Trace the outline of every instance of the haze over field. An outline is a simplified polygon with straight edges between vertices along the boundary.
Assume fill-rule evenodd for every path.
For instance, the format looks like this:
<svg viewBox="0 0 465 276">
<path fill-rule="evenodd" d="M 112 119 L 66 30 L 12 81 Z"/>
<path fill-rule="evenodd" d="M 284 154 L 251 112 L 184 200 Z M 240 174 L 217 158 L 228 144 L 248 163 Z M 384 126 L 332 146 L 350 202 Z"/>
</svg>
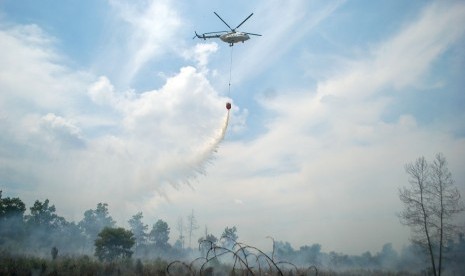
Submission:
<svg viewBox="0 0 465 276">
<path fill-rule="evenodd" d="M 84 212 L 100 202 L 108 203 L 110 212 L 120 226 L 141 210 L 148 225 L 162 218 L 174 228 L 177 220 L 194 210 L 201 229 L 195 235 L 202 236 L 204 225 L 218 236 L 226 226 L 237 226 L 240 241 L 266 249 L 271 247 L 268 235 L 296 246 L 320 243 L 324 250 L 359 254 L 367 250 L 378 251 L 389 241 L 399 250 L 409 242 L 410 230 L 401 225 L 396 215 L 402 208 L 397 189 L 408 182 L 403 166 L 421 156 L 432 159 L 435 153 L 442 152 L 449 162 L 449 168 L 461 193 L 465 196 L 465 77 L 465 3 L 461 1 L 323 1 L 291 0 L 284 7 L 281 1 L 215 1 L 199 0 L 182 3 L 167 0 L 133 1 L 125 0 L 52 2 L 4 0 L 0 2 L 0 184 L 4 196 L 19 197 L 30 207 L 36 199 L 50 199 L 62 216 L 75 221 L 81 220 Z M 226 26 L 214 15 L 214 10 L 234 27 L 252 12 L 252 16 L 239 30 L 263 34 L 233 47 L 232 87 L 228 93 L 231 48 L 219 40 L 191 40 L 195 30 L 199 33 L 226 30 Z M 226 101 L 233 103 L 224 139 L 219 145 L 227 114 Z"/>
</svg>

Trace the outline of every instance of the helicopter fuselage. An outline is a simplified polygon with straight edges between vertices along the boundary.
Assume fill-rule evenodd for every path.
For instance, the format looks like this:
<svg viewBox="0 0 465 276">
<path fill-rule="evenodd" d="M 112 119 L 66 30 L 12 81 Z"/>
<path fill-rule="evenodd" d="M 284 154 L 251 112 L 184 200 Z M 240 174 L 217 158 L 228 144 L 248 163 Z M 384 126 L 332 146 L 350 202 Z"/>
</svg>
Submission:
<svg viewBox="0 0 465 276">
<path fill-rule="evenodd" d="M 198 38 L 206 40 L 208 38 L 219 38 L 224 42 L 228 43 L 231 47 L 232 46 L 236 43 L 241 42 L 245 42 L 245 41 L 250 39 L 250 35 L 258 36 L 262 36 L 259 34 L 236 31 L 237 27 L 238 28 L 253 15 L 253 13 L 251 14 L 245 19 L 235 28 L 234 29 L 229 26 L 215 11 L 214 13 L 231 31 L 208 32 L 200 35 L 195 32 L 195 36 L 193 38 L 197 37 Z"/>
<path fill-rule="evenodd" d="M 235 43 L 239 42 L 243 42 L 250 39 L 250 37 L 247 33 L 239 32 L 231 32 L 224 34 L 219 37 L 221 40 L 232 45 Z"/>
</svg>

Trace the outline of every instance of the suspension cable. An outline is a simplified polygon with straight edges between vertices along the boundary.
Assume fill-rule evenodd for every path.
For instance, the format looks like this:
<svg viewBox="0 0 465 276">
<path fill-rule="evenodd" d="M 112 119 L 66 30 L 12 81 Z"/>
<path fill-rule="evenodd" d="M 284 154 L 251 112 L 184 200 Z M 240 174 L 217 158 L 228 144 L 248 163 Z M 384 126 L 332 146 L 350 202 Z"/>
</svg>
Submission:
<svg viewBox="0 0 465 276">
<path fill-rule="evenodd" d="M 231 47 L 230 56 L 230 66 L 229 79 L 228 96 L 229 97 L 230 97 L 231 89 L 232 70 L 233 60 L 233 48 L 235 47 L 231 46 L 230 49 Z"/>
</svg>

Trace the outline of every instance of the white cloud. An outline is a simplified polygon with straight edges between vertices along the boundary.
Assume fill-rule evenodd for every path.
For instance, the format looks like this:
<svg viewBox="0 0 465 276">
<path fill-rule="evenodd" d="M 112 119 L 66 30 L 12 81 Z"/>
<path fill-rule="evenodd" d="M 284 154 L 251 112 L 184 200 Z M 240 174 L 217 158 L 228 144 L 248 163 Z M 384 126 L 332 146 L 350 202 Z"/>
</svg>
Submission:
<svg viewBox="0 0 465 276">
<path fill-rule="evenodd" d="M 281 158 L 288 155 L 295 156 L 301 162 L 316 161 L 310 156 L 323 153 L 331 148 L 339 150 L 343 148 L 357 147 L 356 141 L 362 138 L 375 145 L 391 143 L 389 137 L 413 130 L 422 131 L 415 123 L 415 118 L 408 114 L 401 116 L 398 122 L 391 124 L 383 122 L 380 116 L 390 102 L 389 98 L 378 96 L 386 86 L 400 88 L 413 86 L 424 80 L 421 78 L 443 51 L 463 36 L 465 7 L 461 5 L 453 7 L 454 12 L 450 12 L 439 5 L 434 4 L 427 9 L 418 20 L 391 39 L 384 42 L 365 59 L 354 62 L 346 71 L 319 83 L 316 93 L 284 91 L 279 96 L 263 100 L 263 105 L 279 115 L 269 123 L 267 133 L 255 141 L 247 144 L 237 143 L 234 147 L 245 147 L 241 149 L 234 149 L 234 152 L 244 152 L 261 158 L 255 163 L 278 169 L 283 165 Z M 449 25 L 458 26 L 452 34 L 448 33 Z M 422 45 L 421 51 L 413 50 L 414 45 Z M 285 141 L 287 146 L 275 146 Z M 275 159 L 276 167 L 271 165 Z M 255 171 L 255 167 L 247 166 Z M 410 77 L 402 78 L 405 74 Z M 256 155 L 250 152 L 261 153 Z M 263 162 L 268 159 L 272 162 Z"/>
<path fill-rule="evenodd" d="M 165 54 L 176 54 L 180 49 L 176 39 L 183 21 L 173 5 L 172 1 L 165 0 L 157 1 L 153 0 L 140 2 L 136 2 L 124 0 L 109 0 L 109 2 L 115 9 L 122 20 L 128 24 L 129 29 L 123 28 L 120 29 L 125 37 L 119 37 L 124 46 L 124 52 L 118 55 L 125 54 L 127 58 L 122 61 L 125 65 L 122 77 L 126 78 L 125 84 L 127 85 L 131 82 L 133 77 L 150 61 Z M 122 33 L 115 33 L 117 37 Z M 122 57 L 117 57 L 120 62 Z"/>
<path fill-rule="evenodd" d="M 101 201 L 109 202 L 115 209 L 121 209 L 131 202 L 139 202 L 141 198 L 163 194 L 167 185 L 180 186 L 202 174 L 224 132 L 225 119 L 227 114 L 224 106 L 226 99 L 219 96 L 211 86 L 204 73 L 193 67 L 184 67 L 176 74 L 166 79 L 166 83 L 160 89 L 136 93 L 132 91 L 118 91 L 107 76 L 102 76 L 90 82 L 90 74 L 75 73 L 59 63 L 60 57 L 53 52 L 53 45 L 46 43 L 31 44 L 31 41 L 43 41 L 46 36 L 35 26 L 27 31 L 26 39 L 16 37 L 16 29 L 0 31 L 2 50 L 0 56 L 1 88 L 2 115 L 0 123 L 3 145 L 9 145 L 3 151 L 1 162 L 8 165 L 1 172 L 4 179 L 12 179 L 12 175 L 20 175 L 15 181 L 34 179 L 34 183 L 28 183 L 29 195 L 27 191 L 17 191 L 29 201 L 47 196 L 58 206 L 64 206 L 66 213 L 83 212 L 80 207 L 67 205 L 71 198 L 81 198 L 80 204 L 89 208 Z M 22 189 L 16 183 L 6 189 Z"/>
<path fill-rule="evenodd" d="M 112 85 L 107 77 L 103 76 L 101 76 L 98 80 L 89 87 L 88 92 L 89 95 L 92 100 L 93 101 L 98 104 L 102 105 L 106 104 L 111 105 L 115 105 L 116 101 L 115 96 L 114 86 Z"/>
<path fill-rule="evenodd" d="M 441 3 L 435 3 L 428 8 L 424 10 L 419 20 L 413 24 L 409 25 L 399 35 L 387 42 L 376 50 L 377 59 L 373 62 L 377 68 L 375 77 L 382 81 L 389 81 L 397 88 L 402 88 L 407 85 L 416 83 L 426 70 L 430 69 L 431 62 L 447 49 L 449 45 L 457 41 L 463 34 L 465 30 L 462 26 L 464 24 L 465 6 L 458 3 L 450 5 Z M 395 71 L 390 69 L 395 67 Z"/>
<path fill-rule="evenodd" d="M 60 56 L 55 53 L 53 49 L 53 43 L 54 39 L 49 37 L 37 25 L 27 25 L 23 26 L 16 26 L 0 29 L 0 42 L 2 50 L 0 54 L 0 90 L 4 92 L 1 94 L 3 109 L 12 111 L 11 105 L 22 111 L 26 110 L 31 107 L 48 109 L 53 108 L 57 111 L 66 105 L 69 110 L 69 105 L 65 104 L 76 97 L 78 92 L 81 88 L 81 81 L 86 79 L 86 75 L 80 72 L 70 72 L 67 68 L 60 64 L 64 61 Z M 62 81 L 56 82 L 57 78 Z M 18 102 L 23 105 L 17 105 Z"/>
<path fill-rule="evenodd" d="M 168 79 L 165 85 L 159 90 L 148 91 L 131 97 L 119 96 L 117 92 L 112 92 L 114 100 L 108 102 L 121 114 L 120 129 L 114 134 L 104 135 L 88 141 L 88 147 L 74 156 L 69 173 L 78 173 L 81 177 L 75 182 L 75 186 L 82 182 L 101 187 L 95 191 L 94 200 L 102 198 L 118 209 L 129 202 L 137 200 L 143 195 L 163 194 L 167 185 L 178 187 L 203 173 L 203 166 L 210 159 L 216 143 L 221 137 L 217 136 L 226 114 L 223 101 L 209 85 L 204 76 L 192 67 L 185 67 L 176 75 Z M 107 92 L 110 85 L 103 77 L 90 86 L 93 92 L 97 86 Z M 111 190 L 111 196 L 105 195 L 106 190 Z M 85 160 L 86 164 L 78 164 Z"/>
<path fill-rule="evenodd" d="M 322 21 L 328 18 L 339 7 L 346 1 L 337 1 L 325 2 L 324 7 L 313 8 L 311 2 L 303 0 L 296 0 L 294 1 L 288 1 L 285 6 L 279 1 L 267 1 L 266 5 L 262 3 L 257 5 L 253 16 L 247 26 L 242 27 L 240 31 L 246 31 L 262 34 L 261 38 L 253 36 L 245 49 L 240 49 L 241 53 L 235 55 L 235 82 L 241 82 L 246 78 L 250 78 L 270 68 L 273 63 L 286 53 L 310 31 L 314 28 Z M 253 26 L 253 30 L 248 26 Z"/>
<path fill-rule="evenodd" d="M 250 142 L 236 141 L 223 144 L 216 163 L 205 182 L 198 185 L 197 201 L 191 205 L 207 209 L 211 206 L 221 206 L 222 202 L 235 202 L 238 197 L 248 204 L 222 207 L 214 214 L 218 219 L 207 222 L 219 231 L 223 225 L 235 225 L 239 227 L 241 240 L 266 248 L 267 240 L 256 239 L 258 231 L 262 237 L 270 235 L 297 245 L 319 242 L 325 246 L 324 250 L 352 250 L 357 254 L 367 249 L 367 242 L 374 249 L 391 240 L 397 248 L 408 241 L 408 229 L 402 227 L 394 214 L 401 209 L 396 190 L 407 181 L 403 168 L 404 164 L 422 155 L 432 156 L 437 152 L 442 152 L 456 163 L 451 169 L 457 173 L 456 178 L 465 177 L 464 172 L 460 167 L 465 153 L 465 140 L 444 129 L 454 129 L 455 122 L 441 122 L 451 128 L 435 125 L 419 125 L 412 114 L 400 114 L 396 121 L 384 122 L 381 116 L 391 103 L 392 97 L 400 95 L 413 87 L 423 87 L 424 77 L 441 54 L 463 38 L 465 27 L 465 6 L 459 2 L 451 6 L 441 3 L 433 3 L 401 31 L 372 49 L 367 56 L 351 62 L 344 71 L 320 81 L 315 91 L 280 91 L 279 96 L 262 99 L 262 103 L 274 116 L 267 120 L 266 132 Z M 173 204 L 188 205 L 182 202 L 192 197 L 181 195 L 173 200 Z M 390 89 L 393 94 L 386 94 L 385 89 Z M 195 210 L 199 213 L 207 213 L 207 210 Z M 454 26 L 450 33 L 449 26 Z M 208 205 L 201 203 L 208 200 Z"/>
<path fill-rule="evenodd" d="M 74 124 L 70 121 L 62 117 L 56 115 L 52 113 L 49 113 L 42 117 L 39 123 L 40 133 L 38 134 L 44 137 L 48 142 L 53 144 L 53 146 L 65 146 L 80 147 L 84 146 L 84 142 L 83 138 L 81 134 L 81 129 Z"/>
<path fill-rule="evenodd" d="M 210 55 L 218 51 L 218 44 L 214 42 L 211 43 L 199 43 L 195 45 L 193 50 L 185 51 L 184 56 L 188 59 L 192 59 L 196 61 L 197 65 L 198 68 L 206 73 L 208 73 L 207 67 L 209 60 Z"/>
</svg>

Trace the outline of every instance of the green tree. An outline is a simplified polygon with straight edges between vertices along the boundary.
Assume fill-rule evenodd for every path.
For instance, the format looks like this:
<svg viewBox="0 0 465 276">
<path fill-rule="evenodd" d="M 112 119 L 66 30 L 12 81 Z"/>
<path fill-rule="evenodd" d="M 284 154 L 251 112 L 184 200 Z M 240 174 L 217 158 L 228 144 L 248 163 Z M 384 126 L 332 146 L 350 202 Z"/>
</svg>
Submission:
<svg viewBox="0 0 465 276">
<path fill-rule="evenodd" d="M 113 219 L 109 214 L 108 208 L 108 204 L 104 203 L 98 203 L 95 210 L 90 209 L 84 212 L 84 217 L 78 224 L 87 237 L 89 241 L 94 241 L 97 237 L 98 233 L 105 227 L 114 227 L 116 223 Z"/>
<path fill-rule="evenodd" d="M 0 220 L 12 217 L 20 217 L 22 220 L 25 210 L 26 210 L 25 205 L 21 200 L 20 198 L 9 198 L 11 197 L 2 198 L 2 192 L 0 189 Z"/>
<path fill-rule="evenodd" d="M 105 227 L 98 235 L 98 237 L 95 241 L 95 256 L 101 261 L 113 261 L 120 258 L 130 258 L 134 252 L 130 250 L 135 245 L 135 239 L 132 232 L 123 228 L 117 228 Z"/>
<path fill-rule="evenodd" d="M 434 161 L 430 164 L 422 157 L 418 158 L 414 163 L 410 163 L 405 166 L 405 170 L 410 177 L 409 181 L 411 186 L 399 189 L 399 197 L 404 205 L 404 209 L 399 215 L 402 224 L 410 226 L 413 232 L 412 241 L 422 247 L 428 253 L 434 275 L 441 275 L 442 269 L 443 252 L 446 240 L 451 238 L 456 234 L 457 227 L 453 222 L 453 217 L 464 210 L 463 204 L 458 189 L 454 186 L 454 182 L 451 174 L 447 167 L 447 162 L 445 157 L 439 153 L 436 156 Z"/>
<path fill-rule="evenodd" d="M 198 242 L 199 244 L 200 250 L 202 253 L 202 255 L 205 255 L 212 246 L 217 244 L 218 240 L 219 239 L 212 234 L 207 233 L 207 229 L 204 237 L 199 238 Z"/>
<path fill-rule="evenodd" d="M 30 226 L 35 227 L 43 228 L 47 230 L 52 230 L 58 229 L 66 223 L 65 219 L 63 217 L 59 216 L 55 213 L 56 209 L 54 205 L 50 205 L 48 198 L 43 202 L 38 201 L 40 200 L 36 200 L 34 204 L 30 209 L 30 215 L 26 215 L 26 221 Z"/>
<path fill-rule="evenodd" d="M 62 217 L 57 215 L 55 206 L 50 204 L 49 200 L 47 199 L 43 202 L 36 200 L 33 206 L 29 208 L 30 210 L 30 214 L 25 216 L 27 228 L 28 240 L 29 244 L 33 246 L 38 246 L 38 250 L 50 250 L 50 248 L 56 240 L 61 237 L 61 232 L 68 222 Z"/>
<path fill-rule="evenodd" d="M 223 245 L 224 247 L 231 248 L 236 242 L 238 238 L 237 234 L 237 230 L 236 226 L 234 226 L 230 228 L 228 227 L 226 227 L 221 236 L 221 238 L 223 241 Z"/>
<path fill-rule="evenodd" d="M 10 242 L 17 243 L 22 241 L 25 234 L 24 220 L 25 204 L 18 198 L 9 198 L 11 197 L 2 198 L 2 192 L 0 189 L 0 245 Z"/>
<path fill-rule="evenodd" d="M 148 225 L 144 224 L 142 221 L 143 216 L 142 212 L 138 212 L 137 214 L 133 215 L 131 219 L 128 222 L 130 226 L 131 230 L 134 235 L 135 239 L 135 246 L 136 248 L 142 245 L 146 245 L 147 234 L 146 232 L 148 228 Z"/>
<path fill-rule="evenodd" d="M 169 240 L 170 229 L 167 223 L 160 219 L 153 225 L 151 232 L 150 230 L 149 236 L 150 240 L 154 243 L 155 247 L 161 249 L 165 249 L 169 248 L 168 240 Z"/>
<path fill-rule="evenodd" d="M 216 244 L 218 242 L 218 238 L 212 234 L 207 234 L 205 238 L 205 240 L 211 242 L 209 243 Z"/>
</svg>

